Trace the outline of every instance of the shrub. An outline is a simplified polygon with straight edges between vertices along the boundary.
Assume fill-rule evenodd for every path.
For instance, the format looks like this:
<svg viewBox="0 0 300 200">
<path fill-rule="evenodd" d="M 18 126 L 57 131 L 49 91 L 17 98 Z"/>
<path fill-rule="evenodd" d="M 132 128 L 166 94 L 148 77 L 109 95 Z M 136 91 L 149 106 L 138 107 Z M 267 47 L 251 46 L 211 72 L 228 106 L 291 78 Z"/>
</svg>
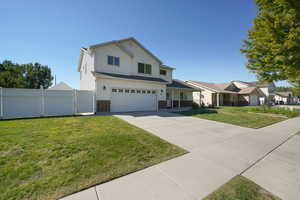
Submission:
<svg viewBox="0 0 300 200">
<path fill-rule="evenodd" d="M 192 107 L 192 109 L 199 109 L 199 104 L 195 103 L 196 102 L 193 102 Z"/>
</svg>

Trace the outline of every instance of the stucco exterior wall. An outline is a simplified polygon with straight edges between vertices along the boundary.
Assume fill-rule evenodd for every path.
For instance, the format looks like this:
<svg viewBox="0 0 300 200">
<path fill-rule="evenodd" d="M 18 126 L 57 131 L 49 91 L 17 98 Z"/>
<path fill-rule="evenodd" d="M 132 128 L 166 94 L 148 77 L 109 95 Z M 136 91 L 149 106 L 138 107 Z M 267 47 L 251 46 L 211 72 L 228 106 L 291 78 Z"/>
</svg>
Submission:
<svg viewBox="0 0 300 200">
<path fill-rule="evenodd" d="M 85 52 L 83 56 L 80 71 L 80 90 L 95 90 L 95 78 L 93 74 L 92 73 L 94 70 L 94 59 L 93 57 L 94 55 L 87 52 Z"/>
<path fill-rule="evenodd" d="M 212 105 L 212 96 L 213 92 L 209 90 L 202 88 L 201 97 L 201 104 L 202 102 L 205 106 Z M 201 92 L 193 92 L 193 101 L 197 103 L 199 103 L 200 93 Z"/>
<path fill-rule="evenodd" d="M 96 96 L 96 100 L 111 100 L 111 93 L 113 88 L 120 89 L 139 89 L 143 90 L 144 89 L 151 90 L 155 90 L 158 98 L 158 100 L 166 100 L 166 87 L 165 85 L 145 82 L 137 81 L 122 80 L 101 78 L 97 78 L 96 81 L 97 86 Z M 105 90 L 104 88 L 105 85 Z"/>
<path fill-rule="evenodd" d="M 169 82 L 170 84 L 172 81 L 172 70 L 170 69 L 162 68 L 160 69 L 166 70 L 167 74 L 165 75 L 160 75 L 160 78 Z"/>
<path fill-rule="evenodd" d="M 95 49 L 95 70 L 99 72 L 116 73 L 118 74 L 133 75 L 152 77 L 160 78 L 160 74 L 159 72 L 160 66 L 159 62 L 152 57 L 141 48 L 135 43 L 131 41 L 127 41 L 120 44 L 124 49 L 129 52 L 129 55 L 123 50 L 114 44 L 103 46 Z M 151 75 L 140 73 L 138 73 L 138 62 L 147 64 L 151 64 L 152 68 L 152 72 Z M 108 65 L 107 62 L 107 56 L 115 56 L 120 58 L 120 66 Z M 129 56 L 133 55 L 133 57 Z"/>
</svg>

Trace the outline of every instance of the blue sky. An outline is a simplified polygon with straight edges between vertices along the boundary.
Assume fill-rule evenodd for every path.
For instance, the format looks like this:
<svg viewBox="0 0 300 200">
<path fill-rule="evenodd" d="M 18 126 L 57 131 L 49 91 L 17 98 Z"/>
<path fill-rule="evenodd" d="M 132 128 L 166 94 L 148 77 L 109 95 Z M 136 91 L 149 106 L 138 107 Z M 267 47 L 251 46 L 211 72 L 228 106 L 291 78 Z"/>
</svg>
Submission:
<svg viewBox="0 0 300 200">
<path fill-rule="evenodd" d="M 239 50 L 242 46 L 242 40 L 247 38 L 247 32 L 252 24 L 252 20 L 256 15 L 256 9 L 253 1 L 229 0 L 146 0 L 92 0 L 88 1 L 80 0 L 53 0 L 49 1 L 33 0 L 11 0 L 1 2 L 0 22 L 1 30 L 0 45 L 0 61 L 7 59 L 19 63 L 37 62 L 49 66 L 57 77 L 57 81 L 63 81 L 78 89 L 79 85 L 79 74 L 76 70 L 79 57 L 79 47 L 96 44 L 101 42 L 124 38 L 133 36 L 165 63 L 175 67 L 174 77 L 183 80 L 194 80 L 214 82 L 223 82 L 234 80 L 254 81 L 256 77 L 244 67 L 246 60 Z"/>
</svg>

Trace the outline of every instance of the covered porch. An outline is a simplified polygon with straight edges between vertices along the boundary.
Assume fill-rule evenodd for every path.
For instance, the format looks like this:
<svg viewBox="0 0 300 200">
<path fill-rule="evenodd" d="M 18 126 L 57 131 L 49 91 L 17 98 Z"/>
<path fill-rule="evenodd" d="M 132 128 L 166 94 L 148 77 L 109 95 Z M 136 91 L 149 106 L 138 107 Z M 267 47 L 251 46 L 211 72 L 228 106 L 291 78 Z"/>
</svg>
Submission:
<svg viewBox="0 0 300 200">
<path fill-rule="evenodd" d="M 188 85 L 182 81 L 177 80 L 173 80 L 173 82 L 172 83 L 167 85 L 165 105 L 159 105 L 160 109 L 175 109 L 173 110 L 184 108 L 191 108 L 193 104 L 193 92 L 198 91 L 200 91 Z"/>
</svg>

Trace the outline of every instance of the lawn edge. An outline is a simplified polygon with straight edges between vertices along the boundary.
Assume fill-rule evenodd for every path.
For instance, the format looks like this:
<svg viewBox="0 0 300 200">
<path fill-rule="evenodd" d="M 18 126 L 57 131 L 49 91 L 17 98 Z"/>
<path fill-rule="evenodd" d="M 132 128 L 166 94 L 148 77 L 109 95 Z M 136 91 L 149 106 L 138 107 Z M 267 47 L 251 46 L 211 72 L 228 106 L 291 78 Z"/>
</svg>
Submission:
<svg viewBox="0 0 300 200">
<path fill-rule="evenodd" d="M 186 111 L 177 111 L 175 112 L 171 112 L 173 113 L 184 116 L 188 117 L 192 117 L 197 118 L 204 120 L 212 121 L 220 123 L 233 125 L 239 127 L 253 129 L 259 129 L 267 127 L 284 121 L 294 118 L 295 117 L 290 117 L 284 118 L 280 121 L 271 123 L 270 124 L 258 127 L 251 127 L 243 126 L 231 123 L 227 123 L 227 122 L 220 121 L 209 119 L 199 117 L 190 115 L 186 115 L 182 113 Z M 252 112 L 251 113 L 256 114 L 260 114 L 262 113 L 258 113 Z"/>
<path fill-rule="evenodd" d="M 146 132 L 152 136 L 160 139 L 161 140 L 182 150 L 182 152 L 178 154 L 168 157 L 165 159 L 155 162 L 152 164 L 148 166 L 135 170 L 132 171 L 122 175 L 114 177 L 114 178 L 105 181 L 99 182 L 98 182 L 89 186 L 85 187 L 81 189 L 65 195 L 61 196 L 57 198 L 58 200 L 68 196 L 70 196 L 79 192 L 101 185 L 122 177 L 138 172 L 154 166 L 159 164 L 176 158 L 187 154 L 190 153 L 189 151 L 175 144 L 171 143 L 168 141 L 148 131 L 130 123 L 125 120 L 118 117 L 114 115 L 111 115 L 111 116 L 116 118 L 138 129 L 142 130 Z"/>
</svg>

